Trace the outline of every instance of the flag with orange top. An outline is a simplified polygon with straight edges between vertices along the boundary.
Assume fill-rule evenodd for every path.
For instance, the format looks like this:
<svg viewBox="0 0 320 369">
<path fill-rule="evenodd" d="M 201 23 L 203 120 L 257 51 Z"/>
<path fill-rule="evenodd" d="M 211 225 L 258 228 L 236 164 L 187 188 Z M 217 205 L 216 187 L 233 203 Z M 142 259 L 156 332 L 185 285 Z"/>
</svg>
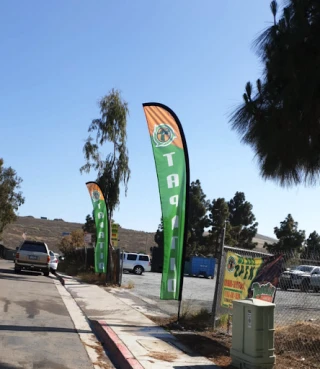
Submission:
<svg viewBox="0 0 320 369">
<path fill-rule="evenodd" d="M 158 180 L 163 222 L 164 236 L 164 257 L 161 286 L 160 298 L 166 300 L 181 300 L 183 281 L 184 259 L 184 251 L 186 246 L 187 230 L 187 220 L 189 189 L 189 164 L 187 146 L 183 130 L 180 121 L 174 112 L 166 106 L 158 103 L 144 103 L 143 107 L 147 122 L 153 150 Z"/>
<path fill-rule="evenodd" d="M 87 182 L 86 185 L 90 195 L 94 211 L 94 216 L 96 228 L 96 243 L 94 255 L 95 257 L 95 273 L 106 273 L 107 271 L 108 250 L 109 230 L 109 226 L 108 211 L 103 194 L 98 184 L 94 182 Z"/>
</svg>

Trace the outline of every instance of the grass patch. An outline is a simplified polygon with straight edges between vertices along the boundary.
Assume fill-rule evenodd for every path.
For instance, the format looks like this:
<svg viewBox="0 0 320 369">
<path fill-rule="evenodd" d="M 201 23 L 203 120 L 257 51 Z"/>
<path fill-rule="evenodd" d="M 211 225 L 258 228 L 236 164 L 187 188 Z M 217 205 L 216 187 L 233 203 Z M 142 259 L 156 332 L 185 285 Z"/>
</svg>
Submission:
<svg viewBox="0 0 320 369">
<path fill-rule="evenodd" d="M 212 314 L 206 309 L 199 309 L 201 310 L 191 312 L 187 310 L 182 311 L 182 313 L 180 317 L 179 324 L 177 324 L 177 317 L 175 316 L 167 318 L 153 316 L 149 316 L 149 318 L 159 325 L 168 330 L 182 330 L 203 331 L 207 331 L 211 329 L 211 320 Z"/>
<path fill-rule="evenodd" d="M 301 322 L 289 326 L 276 329 L 275 334 L 275 342 L 276 354 L 288 359 L 294 359 L 299 362 L 302 368 L 307 364 L 312 368 L 320 368 L 320 323 L 315 323 Z"/>
<path fill-rule="evenodd" d="M 83 273 L 79 273 L 77 276 L 80 280 L 84 282 L 89 284 L 104 285 L 106 284 L 106 275 L 105 273 L 101 274 L 100 275 L 96 273 L 85 272 Z"/>
<path fill-rule="evenodd" d="M 232 336 L 223 332 L 219 329 L 214 331 L 211 328 L 211 314 L 205 310 L 201 310 L 192 314 L 188 314 L 181 317 L 179 324 L 177 324 L 177 317 L 164 318 L 151 316 L 147 316 L 157 324 L 168 330 L 186 346 L 192 351 L 211 360 L 223 369 L 233 369 L 230 354 L 230 350 L 232 342 Z M 280 369 L 313 369 L 320 368 L 320 324 L 318 320 L 317 322 L 303 322 L 277 328 L 275 332 L 275 344 L 276 364 L 275 368 Z M 221 326 L 228 324 L 229 313 L 219 318 Z"/>
</svg>

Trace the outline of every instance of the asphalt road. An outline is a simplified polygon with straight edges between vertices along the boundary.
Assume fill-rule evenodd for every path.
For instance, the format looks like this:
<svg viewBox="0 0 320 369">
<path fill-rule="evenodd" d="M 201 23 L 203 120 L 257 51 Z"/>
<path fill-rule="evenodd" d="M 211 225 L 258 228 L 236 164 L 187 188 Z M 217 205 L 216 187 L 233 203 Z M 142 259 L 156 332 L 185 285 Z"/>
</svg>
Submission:
<svg viewBox="0 0 320 369">
<path fill-rule="evenodd" d="M 151 311 L 156 314 L 176 314 L 178 306 L 176 301 L 164 301 L 159 298 L 160 294 L 161 274 L 149 272 L 139 276 L 132 274 L 123 273 L 123 285 L 133 284 L 134 288 L 120 292 L 114 291 L 119 297 L 123 297 L 131 300 L 131 304 L 141 310 L 147 313 Z M 309 292 L 307 293 L 296 290 L 282 291 L 277 289 L 276 296 L 275 321 L 276 325 L 286 325 L 300 321 L 316 320 L 320 320 L 320 293 Z M 185 276 L 184 280 L 182 309 L 185 311 L 192 311 L 204 308 L 211 312 L 216 280 Z"/>
<path fill-rule="evenodd" d="M 0 260 L 0 369 L 92 369 L 93 366 L 74 326 L 67 310 L 53 281 L 53 277 L 47 277 L 34 273 L 23 273 L 18 275 L 13 273 L 13 261 Z"/>
</svg>

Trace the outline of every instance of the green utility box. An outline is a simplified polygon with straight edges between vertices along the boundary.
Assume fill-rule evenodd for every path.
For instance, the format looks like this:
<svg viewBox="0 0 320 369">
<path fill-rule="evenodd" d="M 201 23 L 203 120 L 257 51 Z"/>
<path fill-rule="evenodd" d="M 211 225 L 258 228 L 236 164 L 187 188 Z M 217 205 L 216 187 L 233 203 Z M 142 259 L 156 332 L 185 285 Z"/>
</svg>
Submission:
<svg viewBox="0 0 320 369">
<path fill-rule="evenodd" d="M 233 365 L 241 369 L 264 369 L 271 368 L 275 365 L 274 342 L 274 312 L 275 304 L 258 299 L 250 298 L 245 300 L 233 301 L 232 334 L 232 346 L 230 353 Z"/>
</svg>

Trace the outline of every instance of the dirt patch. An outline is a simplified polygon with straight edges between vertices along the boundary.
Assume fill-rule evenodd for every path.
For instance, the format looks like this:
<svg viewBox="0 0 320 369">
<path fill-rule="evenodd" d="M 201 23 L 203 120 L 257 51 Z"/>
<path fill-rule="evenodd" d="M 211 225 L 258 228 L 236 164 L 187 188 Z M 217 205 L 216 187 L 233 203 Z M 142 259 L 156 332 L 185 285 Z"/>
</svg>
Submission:
<svg viewBox="0 0 320 369">
<path fill-rule="evenodd" d="M 151 352 L 150 351 L 149 356 L 155 359 L 170 362 L 172 362 L 177 359 L 177 356 L 174 354 L 167 353 L 155 352 Z"/>
<path fill-rule="evenodd" d="M 203 356 L 214 362 L 214 363 L 222 368 L 234 368 L 231 364 L 230 352 L 231 342 L 231 336 L 217 332 L 209 332 L 205 333 L 197 332 L 183 332 L 185 333 L 172 332 L 175 337 L 182 343 L 187 347 L 201 356 Z"/>
<path fill-rule="evenodd" d="M 85 345 L 93 349 L 94 349 L 98 356 L 98 361 L 93 363 L 93 365 L 99 366 L 102 369 L 114 369 L 114 368 L 113 364 L 106 359 L 106 355 L 101 343 L 100 342 L 98 343 L 97 341 L 97 345 L 91 345 L 86 343 L 82 341 L 84 345 Z"/>
<path fill-rule="evenodd" d="M 290 326 L 277 329 L 275 333 L 275 338 L 276 356 L 283 359 L 283 363 L 293 361 L 299 363 L 299 368 L 320 368 L 320 323 L 298 323 Z"/>
<path fill-rule="evenodd" d="M 316 322 L 300 323 L 277 329 L 275 333 L 276 362 L 275 369 L 311 369 L 320 368 L 320 324 Z M 164 318 L 148 317 L 167 330 L 168 330 L 183 344 L 188 348 L 199 355 L 206 357 L 222 368 L 227 369 L 233 368 L 230 355 L 230 350 L 232 342 L 232 336 L 218 331 L 212 331 L 210 326 L 204 327 L 204 323 L 199 325 L 195 331 L 195 319 L 199 319 L 199 317 L 194 317 L 189 321 L 183 318 L 178 325 L 174 318 L 162 319 Z"/>
</svg>

